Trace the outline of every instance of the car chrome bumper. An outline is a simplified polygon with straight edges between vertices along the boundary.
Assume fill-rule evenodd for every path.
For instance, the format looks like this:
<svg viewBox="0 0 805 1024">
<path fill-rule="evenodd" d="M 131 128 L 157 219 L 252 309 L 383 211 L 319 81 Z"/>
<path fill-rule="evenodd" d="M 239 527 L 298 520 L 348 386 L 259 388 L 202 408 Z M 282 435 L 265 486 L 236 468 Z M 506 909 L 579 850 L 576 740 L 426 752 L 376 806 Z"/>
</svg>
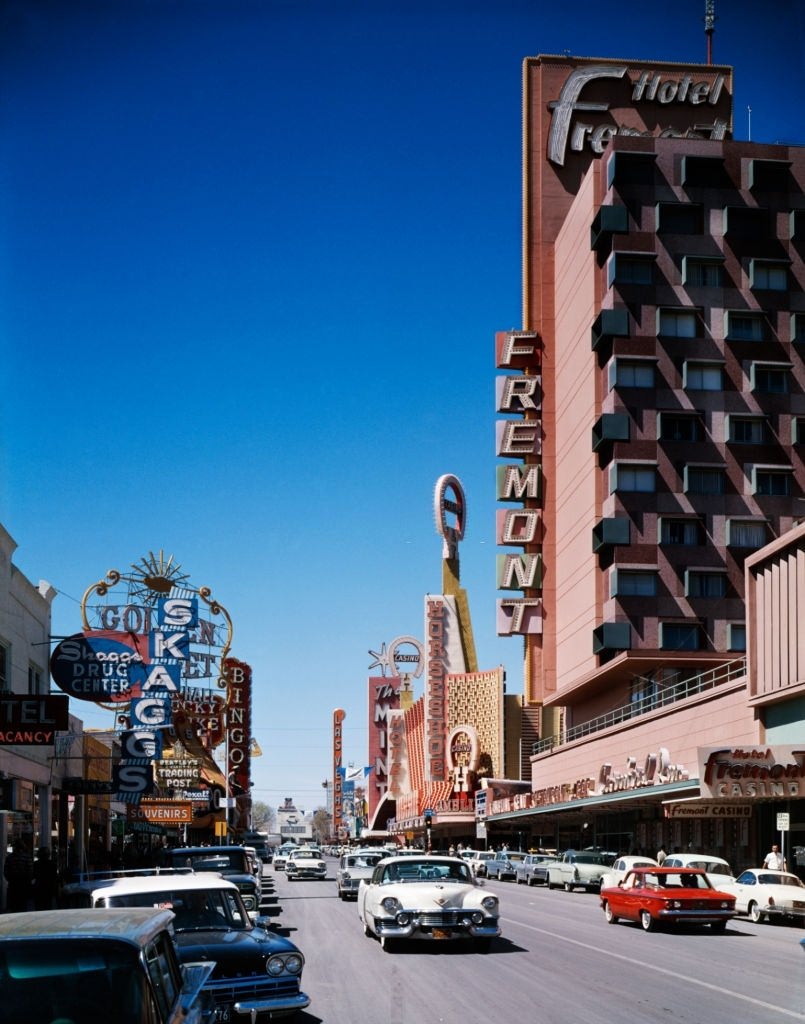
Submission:
<svg viewBox="0 0 805 1024">
<path fill-rule="evenodd" d="M 261 999 L 247 999 L 235 1002 L 233 1006 L 235 1014 L 247 1016 L 265 1013 L 290 1013 L 304 1009 L 310 1005 L 310 998 L 305 994 L 301 992 L 292 997 L 284 997 Z"/>
<path fill-rule="evenodd" d="M 434 939 L 487 938 L 499 937 L 502 931 L 496 921 L 483 925 L 464 924 L 424 925 L 419 918 L 414 917 L 408 925 L 404 926 L 398 925 L 394 920 L 375 920 L 378 937 L 430 940 Z"/>
<path fill-rule="evenodd" d="M 663 920 L 688 921 L 695 923 L 705 923 L 713 921 L 730 920 L 736 916 L 736 911 L 716 909 L 711 910 L 693 909 L 688 910 L 682 909 L 659 910 L 659 917 Z"/>
<path fill-rule="evenodd" d="M 765 906 L 760 909 L 762 913 L 770 916 L 788 918 L 786 917 L 804 919 L 805 917 L 805 909 L 781 907 L 782 906 Z"/>
</svg>

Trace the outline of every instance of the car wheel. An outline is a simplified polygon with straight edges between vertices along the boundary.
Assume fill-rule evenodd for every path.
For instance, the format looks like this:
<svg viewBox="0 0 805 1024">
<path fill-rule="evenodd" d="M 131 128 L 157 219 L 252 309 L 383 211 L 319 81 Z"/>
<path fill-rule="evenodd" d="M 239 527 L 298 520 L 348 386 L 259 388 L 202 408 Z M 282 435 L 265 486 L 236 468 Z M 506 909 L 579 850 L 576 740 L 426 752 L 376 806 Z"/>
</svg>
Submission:
<svg viewBox="0 0 805 1024">
<path fill-rule="evenodd" d="M 618 921 L 618 917 L 613 913 L 610 905 L 608 901 L 604 903 L 604 913 L 607 923 L 612 924 L 616 924 Z"/>
<path fill-rule="evenodd" d="M 649 911 L 644 909 L 640 911 L 640 922 L 644 931 L 648 932 L 653 931 L 655 927 L 655 923 Z"/>
<path fill-rule="evenodd" d="M 753 901 L 749 905 L 748 910 L 748 914 L 751 920 L 755 923 L 759 923 L 763 921 L 765 916 L 757 903 Z"/>
<path fill-rule="evenodd" d="M 712 931 L 716 933 L 722 933 L 726 931 L 727 923 L 726 918 L 725 920 L 713 921 L 710 926 Z"/>
<path fill-rule="evenodd" d="M 522 880 L 523 881 L 518 875 L 515 880 L 516 880 L 516 884 L 522 884 Z"/>
</svg>

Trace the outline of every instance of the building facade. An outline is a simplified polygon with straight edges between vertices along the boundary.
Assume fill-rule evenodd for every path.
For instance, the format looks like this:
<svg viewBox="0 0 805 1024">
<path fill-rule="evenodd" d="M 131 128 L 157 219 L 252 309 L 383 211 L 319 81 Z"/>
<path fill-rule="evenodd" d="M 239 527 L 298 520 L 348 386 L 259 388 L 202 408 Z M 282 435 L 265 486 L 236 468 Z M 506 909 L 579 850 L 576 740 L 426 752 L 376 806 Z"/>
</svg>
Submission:
<svg viewBox="0 0 805 1024">
<path fill-rule="evenodd" d="M 804 511 L 805 307 L 805 149 L 732 141 L 732 70 L 724 67 L 541 56 L 524 64 L 524 329 L 497 335 L 498 395 L 499 529 L 500 632 L 523 634 L 525 702 L 541 710 L 540 740 L 533 746 L 532 793 L 507 799 L 488 820 L 500 828 L 510 813 L 527 819 L 555 845 L 583 842 L 593 829 L 606 846 L 706 843 L 743 862 L 755 854 L 751 821 L 741 816 L 666 818 L 663 802 L 699 794 L 699 750 L 716 743 L 749 749 L 763 740 L 763 716 L 746 696 L 746 556 L 790 531 Z"/>
</svg>

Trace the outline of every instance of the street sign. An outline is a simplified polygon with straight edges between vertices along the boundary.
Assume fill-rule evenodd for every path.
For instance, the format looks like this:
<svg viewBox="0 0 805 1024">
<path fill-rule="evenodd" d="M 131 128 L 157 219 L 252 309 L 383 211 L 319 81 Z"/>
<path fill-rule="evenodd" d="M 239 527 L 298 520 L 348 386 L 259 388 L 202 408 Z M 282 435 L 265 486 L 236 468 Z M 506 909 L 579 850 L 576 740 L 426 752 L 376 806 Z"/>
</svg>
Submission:
<svg viewBox="0 0 805 1024">
<path fill-rule="evenodd" d="M 782 832 L 786 832 L 790 830 L 790 814 L 786 812 L 780 812 L 776 814 L 777 830 Z"/>
</svg>

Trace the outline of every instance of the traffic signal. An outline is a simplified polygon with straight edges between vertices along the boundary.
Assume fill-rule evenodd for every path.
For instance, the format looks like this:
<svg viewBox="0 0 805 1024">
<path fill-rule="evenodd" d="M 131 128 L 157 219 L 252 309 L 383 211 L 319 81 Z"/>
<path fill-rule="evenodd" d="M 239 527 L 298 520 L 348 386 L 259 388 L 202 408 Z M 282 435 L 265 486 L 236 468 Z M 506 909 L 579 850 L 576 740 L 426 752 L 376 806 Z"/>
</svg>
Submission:
<svg viewBox="0 0 805 1024">
<path fill-rule="evenodd" d="M 432 825 L 432 815 L 430 812 L 426 812 L 424 816 L 424 822 L 426 829 L 430 829 Z"/>
</svg>

